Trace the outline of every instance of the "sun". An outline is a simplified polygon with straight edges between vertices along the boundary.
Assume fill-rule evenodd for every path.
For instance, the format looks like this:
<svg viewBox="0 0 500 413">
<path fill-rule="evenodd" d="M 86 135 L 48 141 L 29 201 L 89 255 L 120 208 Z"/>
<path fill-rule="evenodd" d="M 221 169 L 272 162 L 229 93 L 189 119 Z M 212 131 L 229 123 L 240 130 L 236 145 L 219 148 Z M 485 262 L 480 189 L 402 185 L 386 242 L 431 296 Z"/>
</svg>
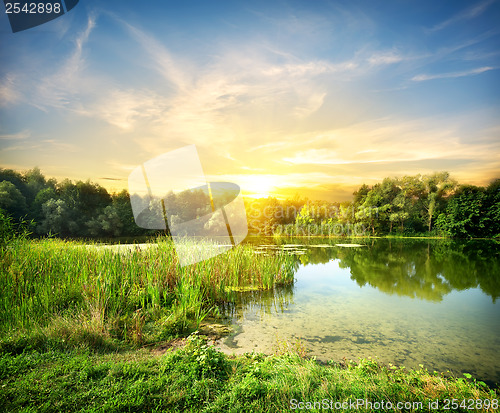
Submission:
<svg viewBox="0 0 500 413">
<path fill-rule="evenodd" d="M 245 175 L 241 177 L 241 185 L 243 193 L 245 193 L 246 196 L 254 198 L 266 198 L 271 195 L 271 194 L 276 187 L 276 178 L 271 175 Z"/>
</svg>

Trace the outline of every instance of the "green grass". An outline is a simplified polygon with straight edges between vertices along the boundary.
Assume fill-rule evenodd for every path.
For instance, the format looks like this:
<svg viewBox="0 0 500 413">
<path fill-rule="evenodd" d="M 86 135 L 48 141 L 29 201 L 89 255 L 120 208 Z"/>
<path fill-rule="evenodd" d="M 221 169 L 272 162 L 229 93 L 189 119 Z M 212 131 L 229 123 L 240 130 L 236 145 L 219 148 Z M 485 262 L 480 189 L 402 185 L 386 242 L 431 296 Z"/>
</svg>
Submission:
<svg viewBox="0 0 500 413">
<path fill-rule="evenodd" d="M 424 409 L 404 408 L 392 411 L 429 411 L 428 404 L 437 400 L 441 409 L 431 411 L 445 411 L 445 399 L 467 400 L 467 404 L 474 403 L 474 411 L 496 411 L 492 400 L 498 399 L 498 394 L 482 383 L 466 378 L 446 378 L 439 374 L 431 373 L 423 368 L 416 370 L 382 366 L 371 360 L 360 360 L 356 363 L 321 365 L 314 360 L 306 360 L 293 353 L 267 356 L 252 353 L 236 358 L 226 356 L 207 344 L 201 337 L 191 336 L 184 348 L 160 354 L 144 349 L 107 354 L 79 351 L 26 352 L 20 355 L 0 355 L 0 411 L 5 412 L 155 412 L 273 412 L 294 411 L 299 402 L 345 404 L 366 400 L 359 408 L 338 410 L 366 412 L 382 410 L 370 407 L 367 403 L 392 403 L 405 402 L 414 407 L 421 402 Z M 469 411 L 465 408 L 451 411 Z M 486 403 L 493 407 L 485 410 Z"/>
<path fill-rule="evenodd" d="M 439 400 L 440 411 L 445 411 L 445 399 L 474 400 L 476 411 L 499 411 L 492 408 L 484 410 L 485 400 L 498 399 L 497 392 L 470 377 L 450 378 L 424 369 L 412 370 L 381 365 L 371 360 L 321 365 L 313 359 L 304 359 L 305 352 L 300 343 L 278 343 L 275 355 L 250 354 L 240 357 L 228 357 L 207 344 L 203 338 L 191 334 L 185 347 L 161 355 L 156 344 L 195 329 L 207 315 L 217 316 L 219 306 L 231 301 L 238 290 L 258 291 L 293 283 L 295 259 L 283 253 L 272 255 L 256 255 L 250 246 L 239 246 L 220 256 L 183 268 L 179 267 L 172 242 L 160 241 L 156 247 L 117 253 L 109 249 L 58 240 L 33 241 L 15 239 L 0 250 L 0 412 L 138 412 L 142 411 L 189 412 L 265 412 L 300 411 L 298 403 L 357 403 L 357 398 L 374 402 L 422 402 L 423 411 L 428 411 L 428 402 Z M 377 410 L 365 405 L 352 410 L 364 412 Z"/>
<path fill-rule="evenodd" d="M 0 274 L 0 333 L 3 338 L 0 345 L 20 352 L 24 346 L 65 346 L 81 345 L 92 348 L 101 347 L 107 349 L 123 342 L 140 344 L 162 340 L 195 328 L 208 315 L 217 315 L 218 304 L 234 299 L 231 289 L 238 287 L 270 289 L 277 285 L 293 283 L 293 258 L 284 254 L 269 256 L 256 256 L 251 247 L 239 245 L 226 253 L 190 266 L 180 268 L 172 241 L 159 240 L 155 247 L 118 252 L 111 249 L 52 239 L 30 241 L 21 239 L 13 242 L 1 251 Z"/>
</svg>

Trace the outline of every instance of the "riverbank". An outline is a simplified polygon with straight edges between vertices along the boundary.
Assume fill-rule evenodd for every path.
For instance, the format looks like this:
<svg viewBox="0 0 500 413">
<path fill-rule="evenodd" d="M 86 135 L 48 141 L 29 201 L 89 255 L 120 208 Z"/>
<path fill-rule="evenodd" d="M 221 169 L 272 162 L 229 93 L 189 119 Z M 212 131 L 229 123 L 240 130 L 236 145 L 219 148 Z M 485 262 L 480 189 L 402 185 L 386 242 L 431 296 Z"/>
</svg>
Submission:
<svg viewBox="0 0 500 413">
<path fill-rule="evenodd" d="M 20 240 L 12 242 L 1 250 L 0 275 L 0 331 L 3 345 L 22 347 L 24 342 L 35 342 L 39 346 L 61 340 L 78 344 L 84 342 L 91 348 L 111 345 L 116 341 L 140 345 L 166 339 L 196 329 L 206 316 L 218 316 L 220 306 L 232 301 L 234 297 L 232 290 L 237 287 L 248 287 L 264 290 L 293 283 L 295 259 L 287 254 L 275 254 L 271 256 L 256 256 L 250 246 L 239 245 L 222 255 L 185 267 L 179 265 L 173 242 L 167 240 L 132 248 L 128 246 L 103 247 L 53 239 L 35 240 Z"/>
<path fill-rule="evenodd" d="M 337 239 L 341 240 L 360 239 L 416 239 L 423 240 L 427 239 L 444 240 L 456 241 L 459 240 L 491 240 L 500 242 L 500 238 L 499 236 L 487 238 L 475 237 L 467 237 L 461 238 L 442 235 L 421 234 L 409 235 L 390 234 L 378 235 L 367 234 L 361 235 L 348 235 L 344 236 L 340 235 L 317 234 L 301 235 L 292 235 L 280 233 L 275 233 L 275 234 L 266 236 L 266 237 L 278 239 L 306 239 L 310 238 L 315 239 Z M 251 236 L 257 239 L 263 237 L 257 234 Z"/>
<path fill-rule="evenodd" d="M 202 327 L 211 315 L 217 323 L 218 308 L 231 304 L 235 288 L 278 291 L 278 286 L 292 287 L 297 260 L 288 254 L 256 255 L 251 246 L 239 246 L 222 255 L 189 267 L 179 268 L 171 242 L 160 242 L 153 248 L 127 248 L 119 253 L 109 248 L 90 248 L 81 244 L 56 240 L 29 241 L 19 240 L 2 250 L 0 269 L 0 411 L 193 411 L 269 412 L 307 409 L 304 403 L 326 400 L 345 410 L 374 411 L 373 403 L 421 403 L 426 411 L 430 402 L 450 400 L 483 401 L 497 398 L 498 393 L 469 375 L 455 378 L 438 373 L 380 364 L 370 359 L 322 364 L 313 359 L 305 359 L 304 348 L 286 343 L 278 343 L 273 354 L 246 354 L 236 357 L 222 353 L 199 338 L 185 339 L 186 335 L 200 327 L 204 334 L 212 334 L 213 326 Z M 373 404 L 357 405 L 362 400 Z M 490 408 L 474 411 L 496 411 Z M 402 411 L 412 411 L 403 405 Z"/>
<path fill-rule="evenodd" d="M 394 366 L 383 366 L 370 359 L 321 365 L 313 359 L 305 359 L 289 348 L 269 356 L 251 353 L 238 357 L 229 357 L 217 351 L 202 338 L 195 335 L 184 341 L 188 344 L 172 349 L 144 348 L 114 352 L 96 352 L 74 349 L 70 350 L 28 351 L 16 355 L 3 353 L 0 357 L 0 410 L 7 412 L 27 411 L 74 412 L 134 412 L 151 411 L 176 412 L 258 412 L 343 410 L 363 412 L 380 411 L 446 411 L 466 411 L 493 412 L 498 411 L 498 392 L 469 377 L 451 378 L 424 369 L 410 370 Z"/>
</svg>

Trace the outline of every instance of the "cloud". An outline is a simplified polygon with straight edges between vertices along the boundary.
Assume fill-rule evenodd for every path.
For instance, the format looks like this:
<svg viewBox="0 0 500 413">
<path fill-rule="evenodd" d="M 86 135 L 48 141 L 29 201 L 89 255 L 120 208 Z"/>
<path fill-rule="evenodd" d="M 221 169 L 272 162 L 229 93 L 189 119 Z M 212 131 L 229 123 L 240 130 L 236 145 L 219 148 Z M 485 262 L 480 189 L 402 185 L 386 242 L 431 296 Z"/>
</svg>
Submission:
<svg viewBox="0 0 500 413">
<path fill-rule="evenodd" d="M 102 180 L 117 181 L 125 181 L 125 179 L 121 178 L 104 177 L 99 177 L 101 178 L 97 178 Z"/>
<path fill-rule="evenodd" d="M 334 63 L 323 60 L 312 60 L 314 61 L 302 62 L 293 62 L 268 66 L 264 65 L 264 67 L 260 70 L 263 75 L 272 77 L 285 76 L 292 78 L 311 76 L 315 76 L 323 74 L 332 74 L 346 72 L 352 72 L 358 68 L 359 64 L 352 60 L 348 60 L 338 63 Z"/>
<path fill-rule="evenodd" d="M 229 44 L 217 46 L 220 50 L 211 54 L 211 60 L 200 66 L 196 62 L 196 56 L 174 54 L 154 36 L 112 15 L 125 29 L 125 35 L 120 38 L 120 46 L 116 45 L 118 51 L 124 45 L 131 50 L 138 47 L 145 52 L 145 58 L 138 58 L 135 63 L 146 77 L 153 71 L 161 75 L 159 81 L 155 78 L 155 89 L 149 82 L 138 87 L 131 84 L 123 85 L 115 78 L 102 73 L 96 75 L 91 72 L 93 61 L 85 57 L 85 46 L 96 26 L 96 16 L 90 16 L 85 28 L 76 40 L 73 52 L 60 66 L 58 71 L 43 78 L 36 85 L 17 80 L 18 90 L 22 90 L 27 102 L 47 112 L 50 108 L 64 109 L 85 117 L 103 120 L 125 133 L 141 129 L 143 135 L 134 141 L 147 152 L 156 152 L 169 141 L 186 141 L 207 146 L 233 142 L 237 130 L 246 134 L 255 127 L 254 120 L 259 118 L 261 130 L 267 127 L 282 128 L 305 120 L 321 109 L 329 95 L 336 92 L 333 84 L 367 74 L 371 67 L 393 64 L 410 58 L 393 50 L 356 53 L 354 57 L 334 62 L 323 59 L 300 59 L 287 49 L 262 47 L 260 40 L 249 39 L 235 48 Z M 17 99 L 14 92 L 16 88 L 8 87 L 6 95 L 12 100 Z"/>
<path fill-rule="evenodd" d="M 434 26 L 434 27 L 428 30 L 432 32 L 441 30 L 449 26 L 465 21 L 470 20 L 484 13 L 489 6 L 493 4 L 497 0 L 485 0 L 480 3 L 470 7 L 454 15 L 448 19 Z"/>
<path fill-rule="evenodd" d="M 214 146 L 218 144 L 229 144 L 235 140 L 235 129 L 244 130 L 255 129 L 254 118 L 275 120 L 297 122 L 309 117 L 321 108 L 327 95 L 324 82 L 330 74 L 351 74 L 357 70 L 357 63 L 348 60 L 343 62 L 333 63 L 323 60 L 303 61 L 287 53 L 260 47 L 250 41 L 238 49 L 221 47 L 221 51 L 213 56 L 210 62 L 198 67 L 194 63 L 171 53 L 153 37 L 125 22 L 127 29 L 146 51 L 149 58 L 144 64 L 161 75 L 167 83 L 175 86 L 175 91 L 168 96 L 161 96 L 150 93 L 151 100 L 139 98 L 147 92 L 130 90 L 125 99 L 120 99 L 113 109 L 113 113 L 98 115 L 119 128 L 133 129 L 134 119 L 140 119 L 139 113 L 149 113 L 152 121 L 150 137 L 142 137 L 135 142 L 148 152 L 154 152 L 168 140 L 189 141 L 201 146 Z M 267 121 L 261 122 L 260 128 L 264 127 Z M 156 112 L 152 108 L 159 108 Z"/>
<path fill-rule="evenodd" d="M 444 122 L 438 119 L 428 118 L 405 121 L 389 118 L 382 118 L 355 124 L 342 128 L 321 132 L 319 138 L 311 134 L 295 136 L 295 140 L 299 142 L 314 141 L 314 149 L 293 148 L 281 158 L 284 168 L 287 164 L 292 168 L 300 167 L 304 170 L 309 170 L 314 167 L 328 168 L 331 172 L 333 167 L 345 170 L 355 168 L 366 172 L 371 170 L 378 164 L 409 164 L 432 160 L 454 160 L 460 163 L 468 159 L 472 159 L 483 162 L 491 162 L 492 154 L 500 151 L 500 144 L 494 137 L 494 132 L 487 130 L 480 132 L 470 142 L 461 138 L 461 122 Z"/>
<path fill-rule="evenodd" d="M 373 66 L 394 64 L 401 62 L 408 59 L 406 57 L 394 51 L 384 51 L 382 52 L 378 52 L 373 54 L 367 59 L 369 64 Z"/>
<path fill-rule="evenodd" d="M 36 151 L 38 154 L 43 153 L 54 153 L 54 151 L 60 151 L 65 153 L 70 152 L 77 152 L 81 149 L 75 145 L 64 142 L 54 139 L 44 139 L 39 141 L 26 143 L 21 145 L 14 145 L 2 148 L 0 148 L 0 152 L 13 152 L 17 151 L 25 153 L 31 151 Z"/>
<path fill-rule="evenodd" d="M 29 98 L 32 104 L 42 110 L 46 110 L 47 107 L 53 107 L 57 108 L 70 107 L 73 100 L 74 96 L 92 90 L 94 85 L 88 83 L 86 78 L 83 74 L 83 70 L 87 64 L 83 54 L 83 48 L 96 24 L 95 17 L 91 14 L 87 20 L 86 27 L 75 40 L 75 46 L 70 56 L 60 65 L 58 70 L 42 78 L 35 86 L 35 93 Z"/>
<path fill-rule="evenodd" d="M 124 130 L 129 130 L 133 128 L 137 122 L 141 120 L 148 121 L 154 121 L 160 118 L 165 111 L 167 104 L 164 98 L 149 90 L 135 90 L 133 89 L 125 90 L 114 88 L 98 100 L 87 105 L 87 109 L 82 109 L 82 114 L 102 119 L 112 125 Z"/>
<path fill-rule="evenodd" d="M 19 78 L 16 74 L 12 73 L 7 73 L 4 78 L 0 82 L 0 106 L 9 106 L 15 104 L 21 100 L 21 95 L 18 90 Z"/>
<path fill-rule="evenodd" d="M 260 150 L 265 149 L 273 148 L 278 150 L 290 144 L 286 141 L 280 141 L 278 142 L 273 142 L 267 143 L 260 145 L 251 147 L 248 151 L 251 152 Z"/>
<path fill-rule="evenodd" d="M 458 72 L 446 73 L 431 75 L 423 74 L 415 76 L 410 80 L 414 81 L 418 81 L 417 82 L 437 79 L 452 78 L 464 77 L 468 76 L 477 75 L 489 71 L 497 69 L 489 66 L 483 67 L 474 69 L 466 71 Z"/>
<path fill-rule="evenodd" d="M 218 181 L 233 182 L 239 185 L 244 192 L 258 192 L 264 188 L 261 187 L 266 187 L 266 189 L 278 189 L 292 188 L 300 186 L 310 186 L 314 187 L 323 185 L 323 184 L 332 182 L 332 175 L 327 173 L 319 172 L 312 172 L 308 173 L 289 173 L 285 174 L 275 173 L 247 174 L 217 174 L 207 175 L 207 181 Z M 350 176 L 336 176 L 336 183 L 346 183 L 350 181 Z"/>
<path fill-rule="evenodd" d="M 150 35 L 134 26 L 122 20 L 117 18 L 127 29 L 134 39 L 138 42 L 154 64 L 154 69 L 158 71 L 166 80 L 171 82 L 180 91 L 185 91 L 192 82 L 188 71 L 186 71 L 182 64 L 179 63 L 180 60 L 178 56 L 174 58 L 167 48 L 162 45 L 155 37 Z"/>
<path fill-rule="evenodd" d="M 128 178 L 128 174 L 138 166 L 137 164 L 127 164 L 120 162 L 112 160 L 111 161 L 107 161 L 106 164 L 114 171 L 116 171 L 120 173 L 126 173 Z"/>
<path fill-rule="evenodd" d="M 11 107 L 18 104 L 26 104 L 31 105 L 45 112 L 52 108 L 71 108 L 75 96 L 93 89 L 93 84 L 89 83 L 83 73 L 86 63 L 83 52 L 83 48 L 95 26 L 95 19 L 92 15 L 87 20 L 85 29 L 75 39 L 72 53 L 63 61 L 51 61 L 44 74 L 43 62 L 38 62 L 28 69 L 23 71 L 9 72 L 5 75 L 0 84 L 1 105 Z M 36 56 L 31 60 L 36 63 Z"/>
<path fill-rule="evenodd" d="M 300 151 L 296 153 L 293 157 L 284 157 L 282 161 L 288 162 L 294 164 L 316 164 L 320 165 L 335 164 L 344 164 L 349 162 L 338 157 L 337 152 L 325 149 L 309 149 L 305 151 Z"/>
<path fill-rule="evenodd" d="M 482 42 L 484 42 L 492 37 L 497 36 L 499 33 L 498 28 L 493 30 L 488 30 L 470 39 L 465 40 L 450 46 L 440 47 L 434 54 L 430 55 L 434 60 L 443 58 L 453 54 L 464 49 L 468 49 L 469 52 L 471 46 L 477 45 Z M 463 59 L 467 61 L 467 53 L 464 53 Z"/>
<path fill-rule="evenodd" d="M 294 113 L 300 118 L 304 118 L 312 114 L 322 107 L 326 94 L 327 96 L 326 91 L 322 93 L 314 93 L 307 97 L 302 105 L 298 105 L 295 109 Z"/>
<path fill-rule="evenodd" d="M 29 138 L 31 135 L 31 131 L 27 130 L 23 130 L 23 131 L 17 133 L 9 134 L 1 134 L 0 136 L 0 140 L 23 140 Z"/>
</svg>

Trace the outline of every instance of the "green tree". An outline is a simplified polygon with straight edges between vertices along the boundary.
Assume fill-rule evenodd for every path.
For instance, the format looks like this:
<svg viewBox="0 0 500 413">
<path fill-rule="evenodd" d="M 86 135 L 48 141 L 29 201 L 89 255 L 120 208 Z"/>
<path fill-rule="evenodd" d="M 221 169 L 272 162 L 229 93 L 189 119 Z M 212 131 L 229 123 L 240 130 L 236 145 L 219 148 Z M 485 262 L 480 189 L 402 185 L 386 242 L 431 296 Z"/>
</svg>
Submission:
<svg viewBox="0 0 500 413">
<path fill-rule="evenodd" d="M 486 230 L 485 205 L 486 195 L 484 189 L 475 186 L 465 185 L 460 187 L 456 194 L 449 200 L 445 212 L 440 214 L 436 224 L 439 229 L 452 236 L 457 237 L 479 237 L 485 235 Z"/>
<path fill-rule="evenodd" d="M 25 215 L 27 211 L 26 199 L 21 192 L 12 182 L 8 181 L 2 181 L 0 184 L 0 208 L 11 214 L 16 219 L 18 219 Z"/>
<path fill-rule="evenodd" d="M 392 224 L 394 223 L 399 224 L 400 233 L 404 233 L 404 224 L 410 215 L 411 207 L 411 199 L 409 195 L 409 189 L 406 184 L 406 181 L 402 180 L 397 180 L 397 185 L 399 190 L 395 196 L 392 201 L 392 206 L 389 214 L 389 218 L 391 225 L 390 232 L 392 232 Z"/>
<path fill-rule="evenodd" d="M 21 193 L 27 200 L 30 199 L 29 189 L 27 188 L 24 176 L 20 173 L 10 169 L 4 169 L 0 168 L 0 182 L 5 181 L 11 182 Z"/>
<path fill-rule="evenodd" d="M 490 183 L 485 192 L 486 196 L 485 203 L 485 212 L 484 221 L 486 228 L 486 235 L 489 236 L 496 237 L 500 236 L 500 179 L 496 179 Z"/>
<path fill-rule="evenodd" d="M 129 192 L 126 190 L 122 190 L 120 193 L 112 195 L 112 205 L 121 222 L 121 227 L 122 235 L 126 236 L 147 235 L 149 230 L 140 227 L 136 224 L 131 207 Z"/>
<path fill-rule="evenodd" d="M 282 208 L 283 206 L 284 215 L 282 219 L 282 224 L 292 224 L 294 223 L 299 212 L 304 205 L 308 203 L 308 198 L 302 198 L 297 192 L 291 199 L 287 199 L 281 202 Z"/>
<path fill-rule="evenodd" d="M 448 172 L 441 172 L 430 175 L 422 176 L 422 191 L 420 199 L 423 210 L 423 214 L 426 218 L 428 231 L 430 232 L 432 228 L 432 222 L 434 215 L 440 206 L 442 206 L 443 197 L 450 194 L 456 188 L 457 182 L 451 179 Z"/>
<path fill-rule="evenodd" d="M 27 197 L 27 202 L 31 205 L 34 201 L 38 193 L 46 189 L 50 188 L 54 190 L 57 183 L 55 179 L 51 179 L 47 180 L 41 172 L 39 168 L 36 167 L 30 170 L 29 170 L 24 173 L 24 182 L 29 194 Z"/>
<path fill-rule="evenodd" d="M 64 200 L 60 199 L 57 200 L 52 198 L 45 202 L 42 207 L 43 218 L 40 225 L 40 231 L 47 234 L 50 233 L 59 235 L 64 237 L 67 236 L 74 236 L 78 234 L 79 228 L 78 224 L 74 219 L 71 209 Z"/>
<path fill-rule="evenodd" d="M 123 227 L 123 223 L 118 211 L 113 204 L 105 207 L 98 216 L 93 218 L 86 223 L 90 235 L 94 236 L 117 237 L 123 235 L 122 231 Z"/>
<path fill-rule="evenodd" d="M 305 227 L 314 223 L 314 218 L 312 210 L 310 206 L 306 204 L 301 208 L 299 213 L 296 218 L 296 224 Z"/>
<path fill-rule="evenodd" d="M 52 215 L 58 211 L 64 211 L 63 215 L 65 220 L 71 223 L 70 227 L 66 227 L 63 232 L 68 236 L 87 236 L 91 235 L 90 228 L 87 224 L 102 213 L 105 207 L 109 206 L 113 202 L 106 189 L 99 185 L 88 181 L 77 181 L 75 184 L 67 179 L 58 184 L 56 192 L 60 195 L 58 201 L 62 201 L 54 211 L 49 208 L 49 215 L 52 220 Z M 47 212 L 44 212 L 45 221 L 47 221 Z M 58 218 L 51 222 L 59 222 Z M 51 208 L 56 204 L 51 203 Z"/>
<path fill-rule="evenodd" d="M 353 193 L 354 197 L 353 202 L 354 206 L 356 207 L 362 204 L 370 191 L 370 187 L 368 185 L 364 184 L 363 184 L 358 190 Z"/>
<path fill-rule="evenodd" d="M 38 223 L 42 222 L 43 216 L 42 205 L 50 199 L 58 199 L 58 196 L 54 188 L 50 187 L 42 189 L 37 193 L 33 202 L 30 208 L 30 213 L 33 219 Z"/>
<path fill-rule="evenodd" d="M 277 226 L 281 224 L 284 216 L 283 210 L 281 204 L 277 198 L 272 197 L 268 197 L 265 202 L 263 210 L 263 215 L 265 219 L 265 223 L 262 229 L 262 233 L 268 235 L 272 235 L 277 227 Z"/>
<path fill-rule="evenodd" d="M 389 219 L 390 214 L 393 207 L 393 201 L 399 190 L 394 180 L 390 178 L 386 178 L 383 182 L 373 186 L 363 199 L 363 203 L 357 207 L 356 217 L 358 221 L 370 227 L 374 236 L 376 229 L 383 229 L 384 224 L 388 222 L 392 231 L 392 223 Z"/>
</svg>

